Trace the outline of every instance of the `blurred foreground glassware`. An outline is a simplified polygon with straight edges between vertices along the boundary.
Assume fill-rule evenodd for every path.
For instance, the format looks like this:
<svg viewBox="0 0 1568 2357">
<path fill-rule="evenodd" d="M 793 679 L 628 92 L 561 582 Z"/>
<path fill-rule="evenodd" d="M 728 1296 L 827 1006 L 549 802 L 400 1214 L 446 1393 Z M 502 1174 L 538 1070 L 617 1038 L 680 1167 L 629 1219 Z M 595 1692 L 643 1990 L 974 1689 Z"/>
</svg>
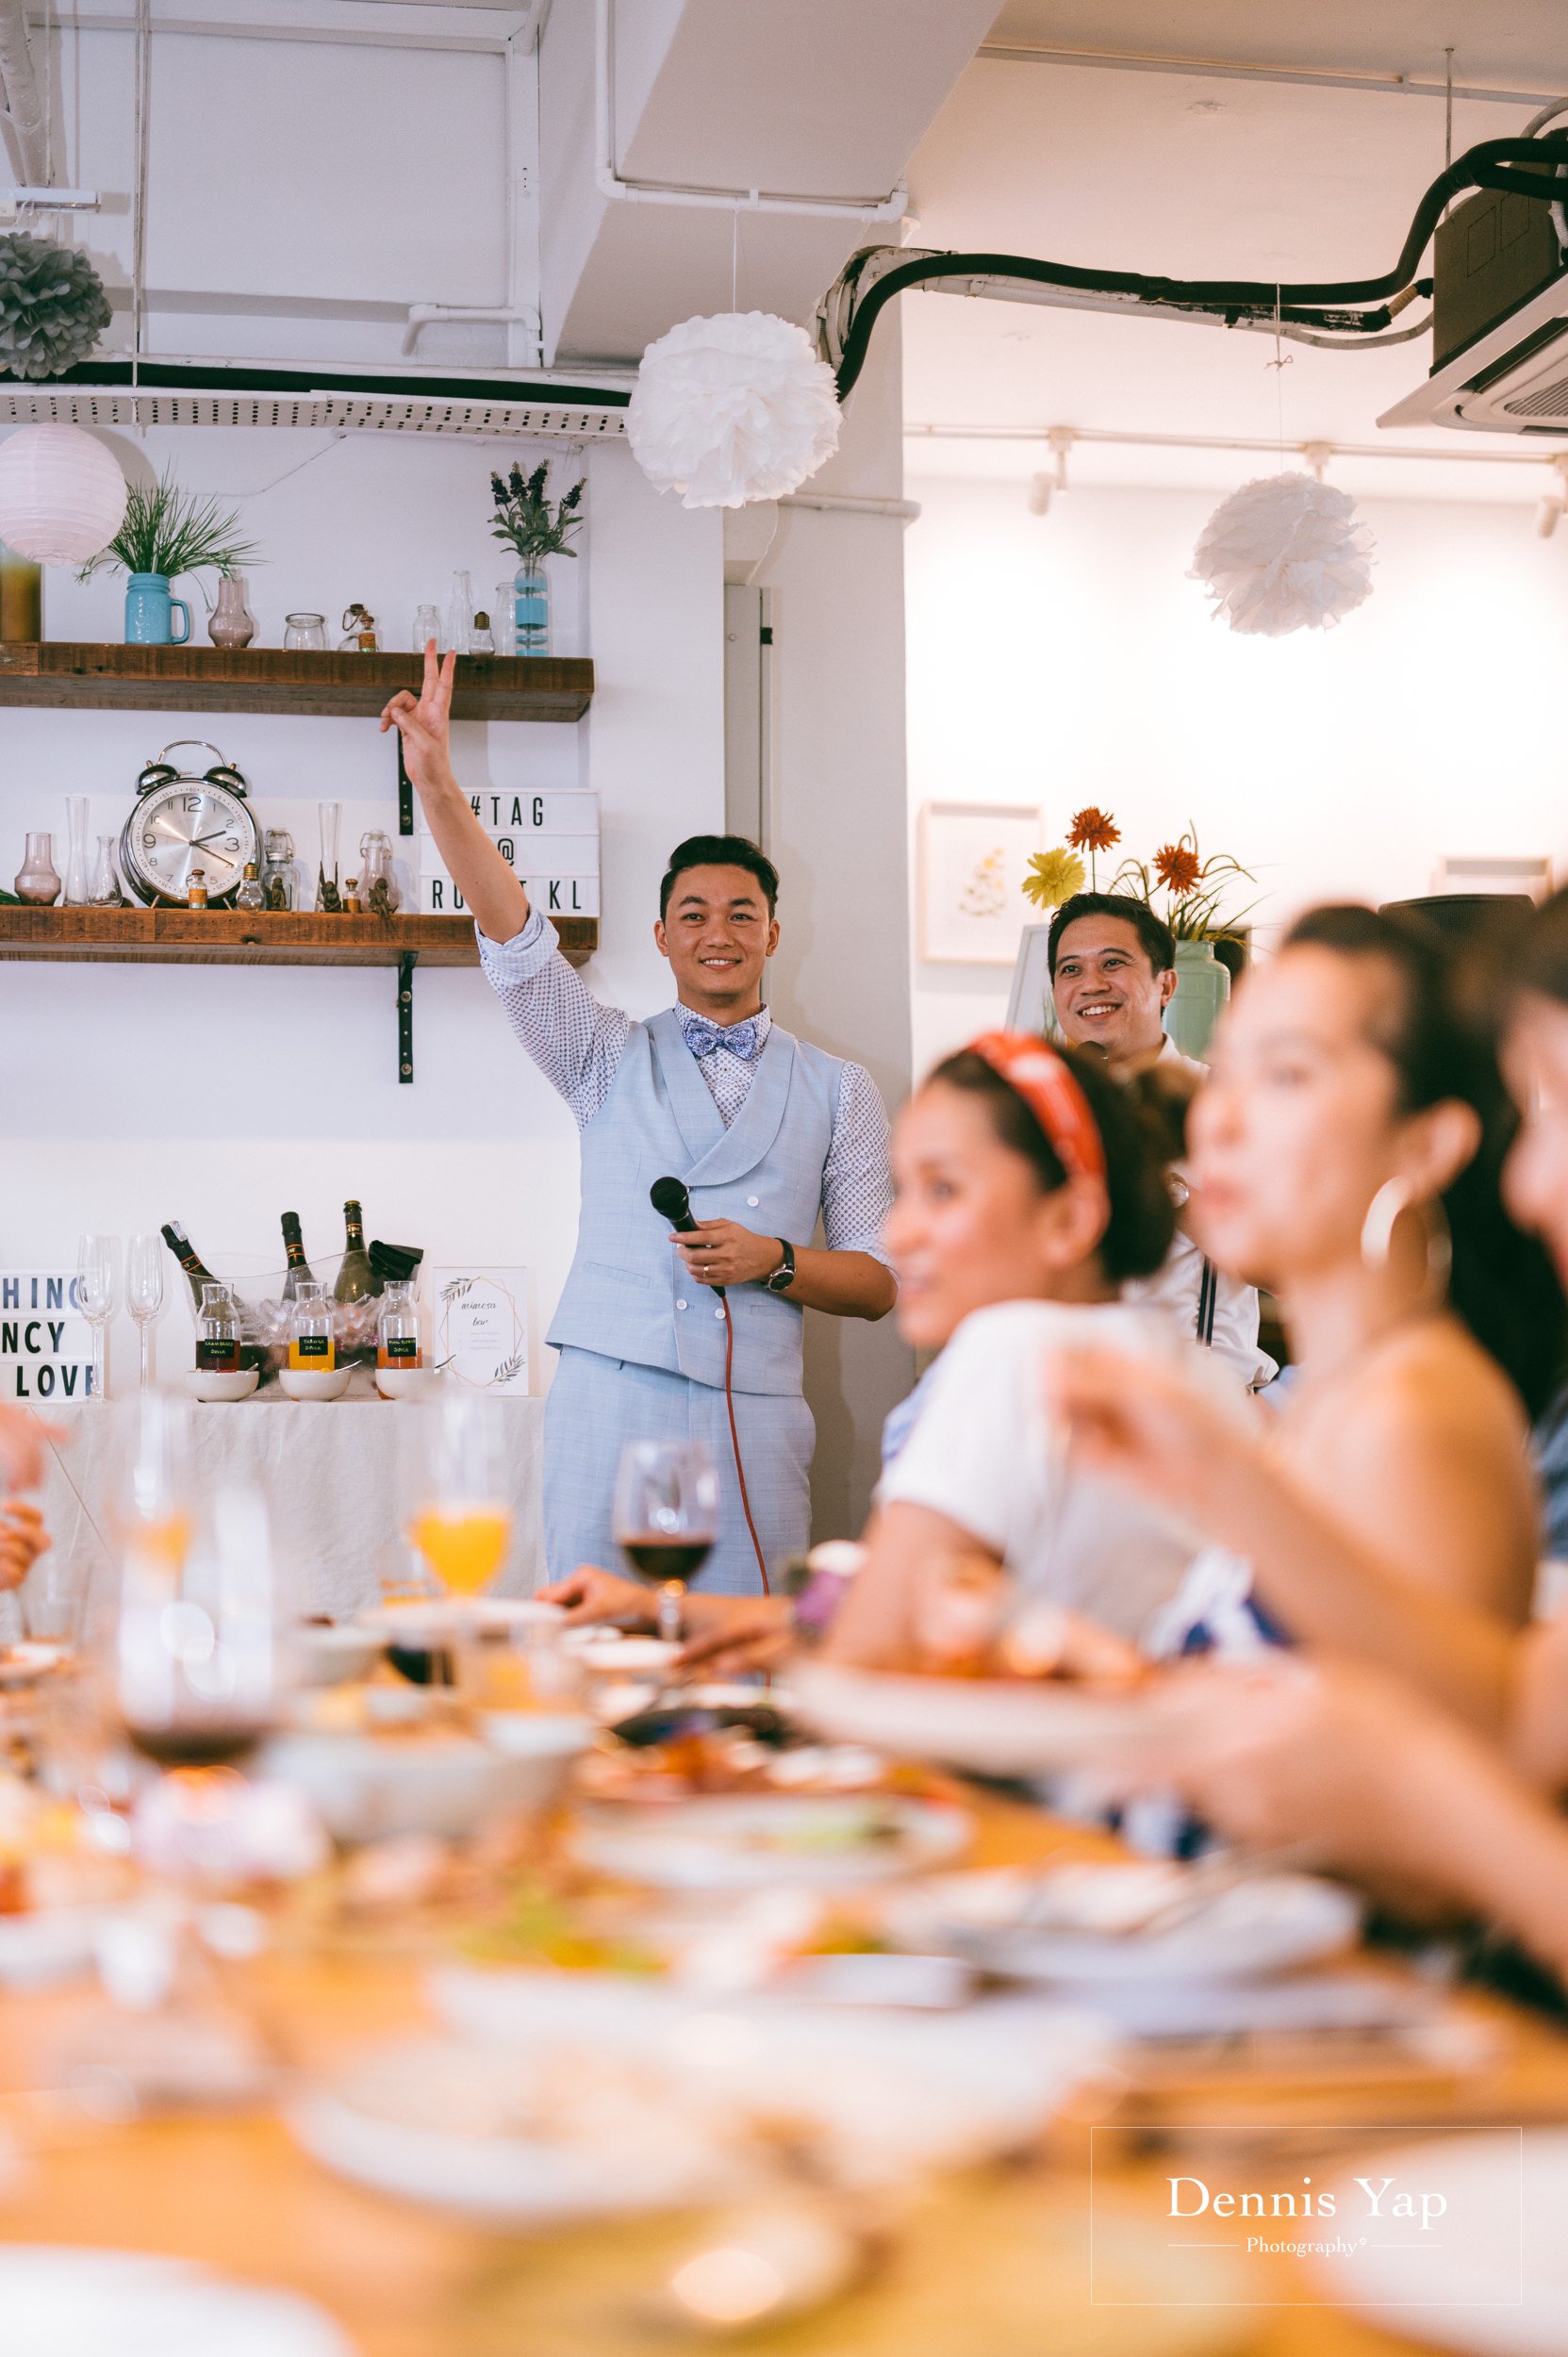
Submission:
<svg viewBox="0 0 1568 2357">
<path fill-rule="evenodd" d="M 133 1530 L 124 1543 L 115 1647 L 115 1688 L 120 1718 L 132 1747 L 164 1770 L 209 1770 L 245 1760 L 280 1718 L 291 1685 L 291 1619 L 282 1589 L 266 1501 L 258 1489 L 233 1482 L 217 1489 L 176 1564 L 164 1547 L 140 1542 Z"/>
<path fill-rule="evenodd" d="M 453 1388 L 423 1410 L 409 1536 L 447 1591 L 464 1597 L 475 1596 L 487 1587 L 503 1563 L 511 1540 L 511 1516 L 503 1475 L 503 1441 L 497 1403 Z"/>
<path fill-rule="evenodd" d="M 77 1308 L 91 1328 L 92 1343 L 91 1394 L 102 1400 L 107 1394 L 106 1328 L 119 1303 L 120 1238 L 106 1234 L 83 1233 L 78 1243 L 76 1289 Z"/>
<path fill-rule="evenodd" d="M 190 1411 L 183 1398 L 149 1389 L 139 1393 L 128 1422 L 123 1471 L 114 1506 L 114 1544 L 150 1561 L 162 1563 L 172 1575 L 177 1572 L 189 1547 L 193 1512 Z"/>
<path fill-rule="evenodd" d="M 164 1246 L 160 1235 L 139 1233 L 130 1238 L 125 1267 L 125 1306 L 139 1331 L 140 1352 L 140 1386 L 144 1392 L 154 1379 L 153 1334 L 164 1302 Z"/>
<path fill-rule="evenodd" d="M 659 1637 L 669 1640 L 680 1637 L 685 1586 L 701 1568 L 718 1536 L 719 1493 L 717 1473 L 707 1450 L 698 1442 L 641 1441 L 629 1443 L 622 1452 L 616 1483 L 613 1529 L 616 1542 L 636 1578 L 658 1589 L 657 1624 Z"/>
<path fill-rule="evenodd" d="M 300 611 L 287 615 L 283 645 L 287 651 L 325 651 L 327 644 L 325 618 L 322 613 Z"/>
</svg>

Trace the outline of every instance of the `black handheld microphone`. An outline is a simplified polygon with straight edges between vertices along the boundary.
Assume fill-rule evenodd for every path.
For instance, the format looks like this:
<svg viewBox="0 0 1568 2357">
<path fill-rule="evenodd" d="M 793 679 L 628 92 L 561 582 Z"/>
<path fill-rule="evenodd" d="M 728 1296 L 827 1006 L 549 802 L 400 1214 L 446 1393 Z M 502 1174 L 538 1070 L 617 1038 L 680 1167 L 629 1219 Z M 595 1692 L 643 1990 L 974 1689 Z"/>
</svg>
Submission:
<svg viewBox="0 0 1568 2357">
<path fill-rule="evenodd" d="M 685 1182 L 670 1175 L 655 1179 L 650 1191 L 650 1199 L 653 1209 L 679 1233 L 695 1233 L 699 1225 L 691 1211 L 688 1190 Z M 725 1287 L 715 1286 L 710 1289 L 721 1298 L 726 1298 Z"/>
</svg>

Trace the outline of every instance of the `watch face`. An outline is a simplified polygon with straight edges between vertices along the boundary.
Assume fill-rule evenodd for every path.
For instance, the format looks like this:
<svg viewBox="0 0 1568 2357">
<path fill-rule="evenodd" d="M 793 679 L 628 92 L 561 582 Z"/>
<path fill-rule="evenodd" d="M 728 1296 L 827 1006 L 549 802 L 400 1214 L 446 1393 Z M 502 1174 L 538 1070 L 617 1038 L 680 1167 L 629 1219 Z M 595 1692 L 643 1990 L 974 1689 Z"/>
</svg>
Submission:
<svg viewBox="0 0 1568 2357">
<path fill-rule="evenodd" d="M 182 905 L 188 901 L 190 870 L 203 869 L 210 902 L 230 896 L 241 880 L 247 861 L 260 861 L 256 825 L 243 799 L 230 788 L 195 779 L 163 784 L 141 797 L 126 822 L 122 838 L 122 862 L 128 879 L 145 900 L 160 898 Z"/>
</svg>

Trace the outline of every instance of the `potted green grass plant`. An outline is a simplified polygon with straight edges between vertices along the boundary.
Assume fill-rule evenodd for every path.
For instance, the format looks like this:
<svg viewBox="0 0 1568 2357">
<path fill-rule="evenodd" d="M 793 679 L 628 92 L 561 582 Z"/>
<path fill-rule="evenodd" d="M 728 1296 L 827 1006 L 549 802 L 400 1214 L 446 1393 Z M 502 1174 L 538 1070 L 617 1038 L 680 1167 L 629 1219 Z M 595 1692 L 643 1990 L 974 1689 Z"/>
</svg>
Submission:
<svg viewBox="0 0 1568 2357">
<path fill-rule="evenodd" d="M 183 575 L 208 569 L 227 577 L 256 561 L 256 544 L 239 536 L 238 515 L 223 510 L 215 498 L 184 491 L 165 473 L 155 485 L 130 485 L 124 519 L 113 540 L 80 570 L 77 578 L 85 581 L 100 569 L 118 568 L 127 574 L 124 635 L 126 644 L 185 644 L 191 635 L 190 609 L 184 600 L 172 595 L 172 583 Z M 176 607 L 185 617 L 180 637 L 173 637 L 172 616 Z"/>
</svg>

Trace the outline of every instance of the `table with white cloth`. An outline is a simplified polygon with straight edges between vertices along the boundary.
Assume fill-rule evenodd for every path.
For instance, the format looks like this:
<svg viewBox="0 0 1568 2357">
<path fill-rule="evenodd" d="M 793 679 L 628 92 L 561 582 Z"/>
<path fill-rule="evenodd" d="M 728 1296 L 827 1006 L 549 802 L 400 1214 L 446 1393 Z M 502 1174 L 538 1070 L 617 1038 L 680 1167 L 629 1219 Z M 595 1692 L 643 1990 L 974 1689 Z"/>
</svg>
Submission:
<svg viewBox="0 0 1568 2357">
<path fill-rule="evenodd" d="M 405 1574 L 411 1558 L 400 1524 L 407 1504 L 403 1492 L 418 1410 L 411 1403 L 381 1400 L 369 1370 L 355 1370 L 348 1393 L 334 1402 L 289 1400 L 274 1380 L 240 1403 L 190 1403 L 193 1477 L 200 1496 L 226 1478 L 254 1481 L 269 1498 L 289 1555 L 300 1567 L 303 1610 L 340 1617 L 375 1599 L 385 1584 Z M 50 1450 L 42 1503 L 55 1545 L 87 1554 L 96 1590 L 108 1570 L 112 1503 L 122 1469 L 134 1394 L 128 1388 L 119 1400 L 51 1405 L 51 1419 L 65 1434 Z M 505 1426 L 506 1497 L 513 1514 L 514 1541 L 495 1592 L 527 1596 L 544 1578 L 541 1513 L 543 1398 L 498 1395 L 494 1404 Z"/>
</svg>

